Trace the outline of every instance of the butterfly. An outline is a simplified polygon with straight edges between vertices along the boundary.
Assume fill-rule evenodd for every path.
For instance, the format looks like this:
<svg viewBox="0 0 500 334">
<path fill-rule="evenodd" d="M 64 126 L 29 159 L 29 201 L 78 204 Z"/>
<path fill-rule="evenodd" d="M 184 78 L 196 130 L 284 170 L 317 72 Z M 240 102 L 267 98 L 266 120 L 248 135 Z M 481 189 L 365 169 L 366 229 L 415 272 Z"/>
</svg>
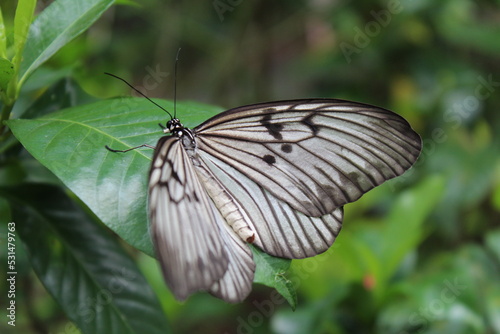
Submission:
<svg viewBox="0 0 500 334">
<path fill-rule="evenodd" d="M 421 139 L 404 118 L 388 110 L 366 104 L 336 99 L 302 99 L 254 104 L 224 111 L 192 129 L 184 127 L 178 118 L 172 117 L 162 128 L 166 135 L 160 138 L 154 150 L 148 184 L 150 228 L 155 249 L 166 283 L 176 298 L 181 301 L 198 291 L 206 291 L 227 302 L 235 303 L 243 301 L 251 291 L 255 268 L 249 243 L 271 255 L 289 259 L 307 258 L 324 252 L 332 245 L 342 226 L 343 206 L 360 198 L 364 193 L 386 181 L 402 174 L 414 164 L 421 151 Z"/>
</svg>

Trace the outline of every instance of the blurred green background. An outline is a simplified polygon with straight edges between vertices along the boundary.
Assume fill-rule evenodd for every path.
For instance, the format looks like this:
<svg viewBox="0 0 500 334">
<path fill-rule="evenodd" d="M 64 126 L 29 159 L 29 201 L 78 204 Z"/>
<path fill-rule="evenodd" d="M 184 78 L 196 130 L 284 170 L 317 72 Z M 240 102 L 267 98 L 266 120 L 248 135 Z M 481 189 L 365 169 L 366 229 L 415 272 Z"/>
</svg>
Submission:
<svg viewBox="0 0 500 334">
<path fill-rule="evenodd" d="M 417 164 L 404 175 L 370 192 L 357 202 L 347 205 L 343 229 L 333 247 L 324 254 L 308 260 L 295 260 L 286 276 L 298 289 L 298 308 L 294 311 L 282 300 L 274 300 L 271 289 L 257 285 L 244 304 L 228 305 L 206 294 L 197 294 L 182 304 L 175 301 L 164 286 L 154 260 L 132 249 L 128 249 L 157 293 L 171 327 L 166 332 L 185 333 L 500 333 L 500 0 L 386 1 L 313 0 L 305 1 L 255 1 L 243 0 L 177 1 L 144 0 L 139 2 L 125 1 L 109 9 L 87 31 L 64 47 L 36 72 L 36 80 L 21 96 L 13 111 L 22 110 L 62 77 L 72 77 L 85 92 L 96 99 L 132 94 L 129 88 L 101 73 L 110 72 L 127 79 L 149 96 L 172 99 L 174 88 L 173 67 L 178 48 L 182 48 L 176 82 L 178 100 L 191 100 L 229 108 L 257 102 L 313 97 L 333 97 L 373 104 L 395 111 L 407 119 L 422 137 L 424 148 Z M 60 307 L 45 290 L 31 270 L 28 259 L 18 249 L 18 261 L 24 261 L 19 277 L 18 320 L 14 333 L 77 333 Z M 6 25 L 12 24 L 16 1 L 0 1 Z M 52 1 L 39 1 L 36 11 L 41 11 Z"/>
</svg>

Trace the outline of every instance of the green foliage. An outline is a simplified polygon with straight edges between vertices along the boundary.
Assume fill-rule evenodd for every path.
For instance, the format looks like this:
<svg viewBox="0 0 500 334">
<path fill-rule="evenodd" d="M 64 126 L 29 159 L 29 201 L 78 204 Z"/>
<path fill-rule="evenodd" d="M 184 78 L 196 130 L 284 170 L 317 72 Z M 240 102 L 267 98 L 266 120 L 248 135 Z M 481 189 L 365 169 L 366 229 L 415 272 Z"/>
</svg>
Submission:
<svg viewBox="0 0 500 334">
<path fill-rule="evenodd" d="M 273 257 L 261 251 L 257 247 L 252 247 L 254 259 L 257 265 L 254 280 L 255 283 L 259 283 L 270 287 L 274 287 L 287 301 L 290 305 L 292 309 L 295 309 L 297 305 L 297 297 L 296 292 L 291 282 L 287 277 L 286 273 L 290 266 L 291 260 L 284 259 Z M 274 297 L 276 298 L 275 302 L 280 303 L 277 301 L 281 297 Z"/>
<path fill-rule="evenodd" d="M 114 0 L 59 0 L 54 2 L 41 13 L 37 17 L 30 27 L 30 33 L 26 41 L 27 45 L 19 72 L 20 82 L 21 86 L 34 70 L 35 70 L 43 63 L 69 42 L 86 30 L 114 3 Z"/>
<path fill-rule="evenodd" d="M 168 326 L 156 297 L 133 261 L 103 227 L 97 224 L 58 187 L 31 184 L 20 186 L 14 189 L 2 189 L 2 194 L 10 201 L 15 221 L 23 222 L 18 225 L 18 233 L 28 251 L 33 268 L 46 288 L 64 309 L 68 317 L 85 333 L 135 333 L 143 331 L 150 333 L 163 333 Z"/>
<path fill-rule="evenodd" d="M 5 91 L 8 89 L 8 85 L 11 81 L 14 74 L 14 67 L 12 63 L 8 60 L 4 58 L 0 58 L 0 89 L 1 91 Z"/>
<path fill-rule="evenodd" d="M 7 223 L 16 222 L 17 310 L 16 330 L 24 332 L 85 333 L 142 332 L 269 333 L 500 333 L 498 318 L 500 311 L 500 157 L 500 94 L 498 2 L 469 0 L 361 2 L 275 1 L 209 1 L 190 6 L 171 1 L 58 0 L 51 2 L 22 1 L 1 3 L 0 18 L 0 236 L 7 241 Z M 423 137 L 424 150 L 416 165 L 406 174 L 375 189 L 345 208 L 344 227 L 332 249 L 314 258 L 294 261 L 273 258 L 253 247 L 257 269 L 253 294 L 242 305 L 228 305 L 206 294 L 196 294 L 183 304 L 176 302 L 166 288 L 155 262 L 147 226 L 146 183 L 152 151 L 146 148 L 116 155 L 104 149 L 104 144 L 120 150 L 143 144 L 154 145 L 162 134 L 158 124 L 167 121 L 167 115 L 143 98 L 131 98 L 121 82 L 100 74 L 108 71 L 130 79 L 150 97 L 173 92 L 170 73 L 178 47 L 182 47 L 177 86 L 180 98 L 175 108 L 186 126 L 194 126 L 224 109 L 201 102 L 207 101 L 233 106 L 262 101 L 306 97 L 337 97 L 381 105 L 404 115 Z M 0 259 L 6 264 L 8 251 L 1 242 Z M 172 101 L 154 100 L 172 112 Z M 14 328 L 1 321 L 0 331 L 8 333 Z M 4 311 L 7 292 L 1 288 L 1 306 Z M 108 99 L 121 93 L 128 97 Z M 184 102 L 182 96 L 198 102 Z"/>
</svg>

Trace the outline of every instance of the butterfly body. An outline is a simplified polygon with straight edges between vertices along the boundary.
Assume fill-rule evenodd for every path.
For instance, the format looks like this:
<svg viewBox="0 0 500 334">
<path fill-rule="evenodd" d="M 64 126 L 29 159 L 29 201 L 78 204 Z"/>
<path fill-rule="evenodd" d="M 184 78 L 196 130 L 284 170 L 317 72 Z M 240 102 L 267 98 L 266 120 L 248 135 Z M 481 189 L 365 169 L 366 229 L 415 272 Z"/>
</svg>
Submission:
<svg viewBox="0 0 500 334">
<path fill-rule="evenodd" d="M 387 110 L 365 104 L 333 99 L 311 99 L 273 102 L 240 107 L 223 112 L 191 130 L 186 128 L 175 117 L 167 123 L 164 132 L 170 134 L 161 138 L 156 147 L 149 178 L 149 208 L 152 233 L 156 251 L 167 283 L 177 299 L 183 300 L 196 291 L 205 290 L 229 302 L 239 302 L 247 296 L 251 289 L 255 266 L 248 243 L 252 243 L 271 255 L 288 258 L 305 258 L 324 252 L 332 245 L 341 228 L 344 205 L 357 199 L 370 189 L 406 171 L 416 161 L 421 149 L 420 138 L 403 118 Z"/>
</svg>

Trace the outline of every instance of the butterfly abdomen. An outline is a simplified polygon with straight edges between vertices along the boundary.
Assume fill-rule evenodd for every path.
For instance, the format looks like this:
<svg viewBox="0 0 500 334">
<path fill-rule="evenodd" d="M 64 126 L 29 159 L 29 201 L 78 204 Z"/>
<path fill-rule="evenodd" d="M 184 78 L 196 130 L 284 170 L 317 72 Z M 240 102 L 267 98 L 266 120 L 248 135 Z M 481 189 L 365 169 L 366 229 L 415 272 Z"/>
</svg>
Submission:
<svg viewBox="0 0 500 334">
<path fill-rule="evenodd" d="M 244 242 L 252 243 L 255 239 L 255 232 L 250 226 L 250 221 L 247 215 L 243 209 L 228 191 L 218 180 L 204 163 L 199 159 L 192 157 L 192 159 L 197 161 L 192 163 L 196 166 L 196 170 L 209 196 L 228 224 Z"/>
</svg>

